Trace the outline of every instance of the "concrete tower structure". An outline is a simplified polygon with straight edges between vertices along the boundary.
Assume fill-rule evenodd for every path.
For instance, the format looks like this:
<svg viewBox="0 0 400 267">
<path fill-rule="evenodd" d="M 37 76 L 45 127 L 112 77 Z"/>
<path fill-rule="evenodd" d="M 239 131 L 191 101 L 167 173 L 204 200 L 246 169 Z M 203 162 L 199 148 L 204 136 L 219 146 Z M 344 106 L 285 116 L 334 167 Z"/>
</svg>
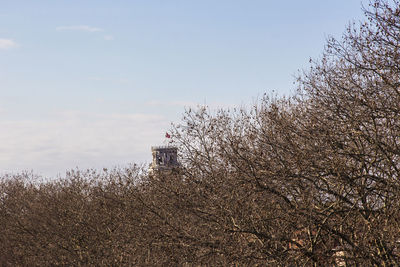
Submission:
<svg viewBox="0 0 400 267">
<path fill-rule="evenodd" d="M 156 172 L 167 172 L 179 167 L 177 152 L 178 151 L 177 147 L 169 146 L 155 146 L 151 148 L 152 152 L 153 159 L 149 169 L 149 174 L 153 175 Z"/>
</svg>

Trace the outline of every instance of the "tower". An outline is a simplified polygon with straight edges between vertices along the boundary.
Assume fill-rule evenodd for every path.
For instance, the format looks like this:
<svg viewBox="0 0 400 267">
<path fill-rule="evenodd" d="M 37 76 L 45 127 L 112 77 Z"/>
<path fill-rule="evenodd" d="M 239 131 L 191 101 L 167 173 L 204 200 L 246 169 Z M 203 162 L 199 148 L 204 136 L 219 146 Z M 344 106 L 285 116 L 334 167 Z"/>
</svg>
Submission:
<svg viewBox="0 0 400 267">
<path fill-rule="evenodd" d="M 163 173 L 171 171 L 174 169 L 179 167 L 179 164 L 177 158 L 177 147 L 169 146 L 155 146 L 151 148 L 152 152 L 153 159 L 149 169 L 149 174 L 152 175 L 156 172 L 163 172 Z"/>
</svg>

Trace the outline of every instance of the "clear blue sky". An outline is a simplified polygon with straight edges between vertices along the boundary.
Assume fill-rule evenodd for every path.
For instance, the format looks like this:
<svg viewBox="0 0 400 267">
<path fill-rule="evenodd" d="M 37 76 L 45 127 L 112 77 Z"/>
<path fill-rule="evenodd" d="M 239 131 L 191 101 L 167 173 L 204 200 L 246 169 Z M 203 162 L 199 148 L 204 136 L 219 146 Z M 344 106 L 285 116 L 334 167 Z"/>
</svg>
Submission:
<svg viewBox="0 0 400 267">
<path fill-rule="evenodd" d="M 226 107 L 249 104 L 264 93 L 291 94 L 294 90 L 293 77 L 299 69 L 306 68 L 310 57 L 318 59 L 328 36 L 340 37 L 348 22 L 363 19 L 361 4 L 367 5 L 367 1 L 353 0 L 288 0 L 284 1 L 256 0 L 166 0 L 121 1 L 86 0 L 0 0 L 0 173 L 28 170 L 47 176 L 57 175 L 77 166 L 81 168 L 123 166 L 132 162 L 142 163 L 151 161 L 150 146 L 162 143 L 171 122 L 178 122 L 185 107 L 201 104 L 206 104 L 212 107 Z"/>
</svg>

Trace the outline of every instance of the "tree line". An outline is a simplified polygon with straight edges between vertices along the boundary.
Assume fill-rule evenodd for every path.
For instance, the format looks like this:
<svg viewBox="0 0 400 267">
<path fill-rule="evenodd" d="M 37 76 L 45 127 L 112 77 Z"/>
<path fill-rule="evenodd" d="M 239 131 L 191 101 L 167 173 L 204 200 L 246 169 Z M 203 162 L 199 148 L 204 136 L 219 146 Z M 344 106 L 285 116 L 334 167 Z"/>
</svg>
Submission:
<svg viewBox="0 0 400 267">
<path fill-rule="evenodd" d="M 264 97 L 250 108 L 211 111 L 205 107 L 185 111 L 181 123 L 171 128 L 172 143 L 178 147 L 181 167 L 169 172 L 160 172 L 149 176 L 144 167 L 135 165 L 124 169 L 96 171 L 68 171 L 66 177 L 39 183 L 31 174 L 5 175 L 0 180 L 0 264 L 6 266 L 262 266 L 399 266 L 400 258 L 400 10 L 400 0 L 373 0 L 365 11 L 365 21 L 350 25 L 340 39 L 329 38 L 320 59 L 312 61 L 310 68 L 298 76 L 298 92 L 289 97 Z"/>
</svg>

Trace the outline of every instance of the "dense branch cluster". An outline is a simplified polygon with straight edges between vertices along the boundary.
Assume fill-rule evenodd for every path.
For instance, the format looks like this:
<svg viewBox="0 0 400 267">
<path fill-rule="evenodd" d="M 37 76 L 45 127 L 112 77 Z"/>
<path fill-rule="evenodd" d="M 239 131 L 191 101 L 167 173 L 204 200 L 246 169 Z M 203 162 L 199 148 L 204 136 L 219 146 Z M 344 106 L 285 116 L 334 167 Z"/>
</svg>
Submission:
<svg viewBox="0 0 400 267">
<path fill-rule="evenodd" d="M 249 266 L 345 266 L 399 266 L 400 258 L 400 0 L 374 0 L 365 12 L 367 20 L 359 26 L 350 25 L 341 40 L 329 39 L 323 56 L 298 78 L 299 89 L 296 95 L 289 98 L 264 98 L 249 109 L 222 110 L 213 112 L 205 108 L 187 111 L 181 124 L 173 126 L 172 141 L 180 150 L 181 168 L 176 171 L 149 176 L 137 166 L 123 170 L 96 172 L 72 171 L 63 179 L 40 183 L 28 180 L 24 175 L 1 178 L 0 187 L 0 263 L 5 266 L 85 265 L 102 266 Z"/>
</svg>

